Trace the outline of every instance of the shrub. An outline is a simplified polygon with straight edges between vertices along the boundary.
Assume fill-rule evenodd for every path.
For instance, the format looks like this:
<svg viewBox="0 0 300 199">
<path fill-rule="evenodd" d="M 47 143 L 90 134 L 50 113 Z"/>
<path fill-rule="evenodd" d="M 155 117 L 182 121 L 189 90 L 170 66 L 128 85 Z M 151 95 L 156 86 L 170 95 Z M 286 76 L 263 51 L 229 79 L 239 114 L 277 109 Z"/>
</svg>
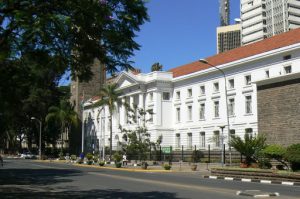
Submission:
<svg viewBox="0 0 300 199">
<path fill-rule="evenodd" d="M 76 161 L 77 157 L 76 155 L 71 155 L 71 159 L 72 161 Z"/>
<path fill-rule="evenodd" d="M 104 161 L 100 161 L 99 164 L 100 166 L 104 166 L 105 164 L 105 162 Z"/>
<path fill-rule="evenodd" d="M 86 155 L 86 157 L 90 162 L 93 158 L 93 154 L 89 153 Z"/>
<path fill-rule="evenodd" d="M 203 157 L 203 153 L 199 150 L 193 150 L 191 158 L 191 160 L 194 164 L 195 163 L 199 162 L 202 157 Z"/>
<path fill-rule="evenodd" d="M 283 158 L 286 153 L 286 148 L 282 147 L 284 146 L 274 144 L 272 145 L 270 145 L 265 148 L 262 152 L 265 157 L 272 159 L 274 159 L 286 166 L 288 169 L 288 165 L 284 162 Z"/>
<path fill-rule="evenodd" d="M 291 165 L 291 167 L 293 171 L 300 170 L 300 144 L 294 144 L 288 147 L 287 148 L 286 152 L 284 156 L 284 157 Z"/>
<path fill-rule="evenodd" d="M 121 162 L 116 162 L 115 164 L 116 168 L 121 168 L 122 164 Z"/>
<path fill-rule="evenodd" d="M 164 164 L 163 166 L 165 170 L 170 170 L 171 169 L 171 165 L 167 164 Z"/>
<path fill-rule="evenodd" d="M 121 162 L 122 158 L 122 156 L 119 152 L 115 152 L 117 153 L 114 153 L 113 157 L 115 162 Z"/>
<path fill-rule="evenodd" d="M 59 154 L 59 160 L 65 160 L 65 158 L 62 152 Z"/>
</svg>

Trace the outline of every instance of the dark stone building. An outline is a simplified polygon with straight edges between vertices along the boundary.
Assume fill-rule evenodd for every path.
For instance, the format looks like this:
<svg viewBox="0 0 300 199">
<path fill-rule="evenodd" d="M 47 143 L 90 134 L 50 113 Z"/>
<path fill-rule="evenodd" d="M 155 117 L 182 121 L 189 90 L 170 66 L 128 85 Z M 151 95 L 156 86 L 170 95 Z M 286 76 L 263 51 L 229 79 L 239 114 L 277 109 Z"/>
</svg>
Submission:
<svg viewBox="0 0 300 199">
<path fill-rule="evenodd" d="M 296 73 L 269 79 L 257 82 L 257 91 L 258 125 L 258 132 L 266 135 L 268 143 L 276 144 L 280 144 L 286 146 L 296 143 L 300 143 L 300 74 Z"/>
</svg>

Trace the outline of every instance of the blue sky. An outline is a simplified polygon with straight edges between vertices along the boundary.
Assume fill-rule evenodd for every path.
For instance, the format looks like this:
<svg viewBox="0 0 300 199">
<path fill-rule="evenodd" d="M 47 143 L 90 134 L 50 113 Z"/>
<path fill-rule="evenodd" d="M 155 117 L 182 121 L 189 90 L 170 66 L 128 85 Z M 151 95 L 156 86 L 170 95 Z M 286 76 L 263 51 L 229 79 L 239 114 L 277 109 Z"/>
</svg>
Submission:
<svg viewBox="0 0 300 199">
<path fill-rule="evenodd" d="M 168 70 L 175 67 L 192 62 L 201 58 L 216 54 L 216 27 L 219 26 L 219 0 L 150 0 L 147 4 L 150 21 L 146 23 L 141 27 L 141 31 L 137 33 L 138 37 L 135 39 L 141 46 L 140 50 L 135 52 L 135 56 L 131 59 L 135 62 L 134 66 L 143 70 L 141 72 L 150 72 L 153 63 L 158 62 L 164 66 L 162 70 Z M 234 24 L 234 18 L 239 18 L 240 14 L 240 0 L 231 0 L 231 23 Z"/>
</svg>

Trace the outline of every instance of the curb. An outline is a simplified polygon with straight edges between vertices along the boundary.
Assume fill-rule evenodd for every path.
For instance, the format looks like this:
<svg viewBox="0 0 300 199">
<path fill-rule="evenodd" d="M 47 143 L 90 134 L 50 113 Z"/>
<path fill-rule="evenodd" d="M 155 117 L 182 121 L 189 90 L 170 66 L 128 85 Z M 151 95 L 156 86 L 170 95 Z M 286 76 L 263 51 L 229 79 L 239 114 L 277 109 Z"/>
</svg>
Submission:
<svg viewBox="0 0 300 199">
<path fill-rule="evenodd" d="M 263 180 L 256 179 L 242 178 L 225 177 L 219 176 L 204 176 L 204 178 L 213 179 L 218 179 L 230 181 L 235 181 L 248 182 L 252 182 L 266 184 L 278 184 L 290 186 L 300 186 L 300 182 L 296 182 L 282 181 Z"/>
</svg>

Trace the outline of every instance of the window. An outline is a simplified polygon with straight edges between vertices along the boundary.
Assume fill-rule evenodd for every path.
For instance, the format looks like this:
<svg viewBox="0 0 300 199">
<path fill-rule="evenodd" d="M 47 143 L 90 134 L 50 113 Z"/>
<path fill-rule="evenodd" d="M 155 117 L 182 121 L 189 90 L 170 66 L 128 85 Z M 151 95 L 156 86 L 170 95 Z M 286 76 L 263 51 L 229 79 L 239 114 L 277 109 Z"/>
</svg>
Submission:
<svg viewBox="0 0 300 199">
<path fill-rule="evenodd" d="M 191 121 L 192 119 L 192 106 L 188 106 L 188 120 Z"/>
<path fill-rule="evenodd" d="M 200 146 L 201 148 L 205 148 L 205 132 L 200 132 Z"/>
<path fill-rule="evenodd" d="M 168 92 L 163 92 L 163 100 L 170 100 L 170 93 Z"/>
<path fill-rule="evenodd" d="M 200 93 L 201 95 L 205 95 L 205 86 L 203 85 L 204 86 L 200 86 Z"/>
<path fill-rule="evenodd" d="M 269 72 L 269 70 L 266 70 L 265 73 L 265 77 L 268 78 L 270 77 Z"/>
<path fill-rule="evenodd" d="M 284 69 L 285 74 L 288 74 L 292 72 L 292 70 L 291 66 L 285 66 Z"/>
<path fill-rule="evenodd" d="M 214 138 L 213 138 L 215 143 L 215 147 L 220 147 L 220 135 L 219 131 L 214 131 Z"/>
<path fill-rule="evenodd" d="M 176 108 L 176 121 L 179 122 L 180 122 L 180 108 Z"/>
<path fill-rule="evenodd" d="M 153 109 L 148 109 L 149 115 L 149 120 L 147 120 L 151 123 L 153 123 Z"/>
<path fill-rule="evenodd" d="M 188 89 L 188 97 L 192 97 L 192 89 Z"/>
<path fill-rule="evenodd" d="M 176 99 L 180 99 L 180 91 L 177 91 L 176 94 Z"/>
<path fill-rule="evenodd" d="M 218 118 L 219 116 L 219 101 L 215 101 L 214 104 L 214 114 L 215 118 Z"/>
<path fill-rule="evenodd" d="M 251 114 L 252 112 L 252 97 L 250 96 L 245 96 L 245 100 L 246 110 L 246 114 Z"/>
<path fill-rule="evenodd" d="M 245 85 L 251 85 L 251 75 L 246 75 L 245 78 Z"/>
<path fill-rule="evenodd" d="M 153 93 L 151 93 L 153 92 L 149 93 L 149 101 L 153 101 Z"/>
<path fill-rule="evenodd" d="M 205 119 L 205 103 L 201 103 L 203 104 L 200 104 L 200 119 Z"/>
<path fill-rule="evenodd" d="M 234 79 L 231 79 L 227 82 L 229 82 L 229 89 L 234 89 L 234 85 L 235 87 L 234 83 Z"/>
<path fill-rule="evenodd" d="M 192 149 L 192 133 L 188 133 L 188 137 L 187 144 L 188 149 Z"/>
<path fill-rule="evenodd" d="M 230 129 L 230 135 L 231 137 L 235 137 L 235 130 L 234 129 Z"/>
<path fill-rule="evenodd" d="M 181 146 L 181 141 L 180 134 L 176 134 L 176 138 L 175 143 L 176 148 L 180 148 Z"/>
<path fill-rule="evenodd" d="M 287 60 L 291 59 L 291 55 L 287 55 L 283 57 L 283 60 Z"/>
<path fill-rule="evenodd" d="M 253 135 L 253 129 L 251 128 L 247 128 L 246 130 L 245 128 L 245 133 L 249 135 L 251 138 Z"/>
<path fill-rule="evenodd" d="M 220 83 L 216 82 L 213 84 L 214 92 L 218 92 L 219 90 L 219 84 Z"/>
<path fill-rule="evenodd" d="M 229 116 L 234 116 L 235 114 L 235 100 L 236 99 L 232 98 L 230 100 L 229 98 L 228 108 L 228 112 Z"/>
</svg>

